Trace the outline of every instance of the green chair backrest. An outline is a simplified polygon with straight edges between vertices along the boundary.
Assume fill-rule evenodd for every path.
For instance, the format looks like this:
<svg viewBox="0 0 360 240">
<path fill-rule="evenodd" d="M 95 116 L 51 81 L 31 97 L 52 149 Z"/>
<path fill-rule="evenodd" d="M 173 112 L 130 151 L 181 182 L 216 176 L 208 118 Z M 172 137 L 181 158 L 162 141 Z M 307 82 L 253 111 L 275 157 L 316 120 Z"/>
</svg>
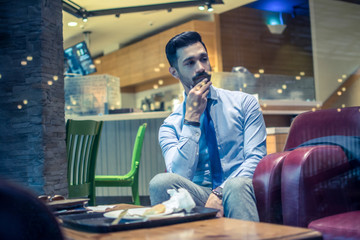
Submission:
<svg viewBox="0 0 360 240">
<path fill-rule="evenodd" d="M 89 197 L 90 199 L 89 205 L 92 205 L 95 197 L 95 185 L 94 181 L 97 155 L 103 121 L 81 120 L 74 120 L 68 119 L 66 126 L 66 143 L 68 166 L 68 171 L 67 176 L 68 178 L 69 198 L 84 197 Z"/>
<path fill-rule="evenodd" d="M 141 156 L 142 151 L 142 147 L 144 138 L 145 132 L 147 125 L 147 123 L 143 123 L 138 129 L 133 149 L 132 158 L 131 173 L 138 173 Z"/>
</svg>

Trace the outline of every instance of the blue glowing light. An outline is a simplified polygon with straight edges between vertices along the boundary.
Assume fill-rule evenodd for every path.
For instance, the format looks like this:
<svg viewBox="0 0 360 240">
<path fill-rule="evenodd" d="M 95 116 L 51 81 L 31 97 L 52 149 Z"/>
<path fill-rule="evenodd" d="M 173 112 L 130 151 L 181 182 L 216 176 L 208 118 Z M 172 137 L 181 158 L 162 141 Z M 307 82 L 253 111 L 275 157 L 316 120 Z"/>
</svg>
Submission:
<svg viewBox="0 0 360 240">
<path fill-rule="evenodd" d="M 267 19 L 267 23 L 270 25 L 282 25 L 284 24 L 283 19 L 282 12 L 281 14 L 280 12 L 278 17 L 276 16 L 272 16 Z"/>
</svg>

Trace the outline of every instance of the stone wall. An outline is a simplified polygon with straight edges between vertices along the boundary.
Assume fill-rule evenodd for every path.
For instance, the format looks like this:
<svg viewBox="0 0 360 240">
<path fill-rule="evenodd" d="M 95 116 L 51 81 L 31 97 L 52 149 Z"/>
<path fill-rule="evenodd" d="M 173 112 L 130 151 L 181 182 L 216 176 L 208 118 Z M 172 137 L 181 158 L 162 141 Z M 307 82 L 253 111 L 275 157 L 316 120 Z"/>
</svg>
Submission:
<svg viewBox="0 0 360 240">
<path fill-rule="evenodd" d="M 67 194 L 64 105 L 63 55 L 62 20 L 62 0 L 41 0 L 11 1 L 0 1 L 0 85 L 0 117 L 1 121 L 0 128 L 0 176 L 18 182 L 30 188 L 39 194 Z"/>
</svg>

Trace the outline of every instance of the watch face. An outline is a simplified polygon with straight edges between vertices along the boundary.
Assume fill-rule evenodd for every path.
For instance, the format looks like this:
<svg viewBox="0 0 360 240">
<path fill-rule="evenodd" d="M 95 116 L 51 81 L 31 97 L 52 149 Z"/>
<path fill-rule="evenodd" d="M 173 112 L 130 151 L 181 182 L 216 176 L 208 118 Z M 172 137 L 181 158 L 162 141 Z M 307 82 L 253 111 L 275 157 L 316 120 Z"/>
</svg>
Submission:
<svg viewBox="0 0 360 240">
<path fill-rule="evenodd" d="M 217 189 L 215 189 L 211 191 L 213 192 L 212 193 L 216 195 L 219 199 L 222 199 L 222 189 L 221 192 L 217 191 Z"/>
</svg>

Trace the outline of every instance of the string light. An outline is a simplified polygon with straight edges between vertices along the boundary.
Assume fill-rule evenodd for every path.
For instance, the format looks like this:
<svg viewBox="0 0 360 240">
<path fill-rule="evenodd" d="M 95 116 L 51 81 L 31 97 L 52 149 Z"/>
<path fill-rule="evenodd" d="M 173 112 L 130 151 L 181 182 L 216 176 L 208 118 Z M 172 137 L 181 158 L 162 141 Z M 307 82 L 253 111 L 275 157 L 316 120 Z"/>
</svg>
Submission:
<svg viewBox="0 0 360 240">
<path fill-rule="evenodd" d="M 74 27 L 78 25 L 78 23 L 76 22 L 68 22 L 68 26 L 70 27 Z"/>
</svg>

